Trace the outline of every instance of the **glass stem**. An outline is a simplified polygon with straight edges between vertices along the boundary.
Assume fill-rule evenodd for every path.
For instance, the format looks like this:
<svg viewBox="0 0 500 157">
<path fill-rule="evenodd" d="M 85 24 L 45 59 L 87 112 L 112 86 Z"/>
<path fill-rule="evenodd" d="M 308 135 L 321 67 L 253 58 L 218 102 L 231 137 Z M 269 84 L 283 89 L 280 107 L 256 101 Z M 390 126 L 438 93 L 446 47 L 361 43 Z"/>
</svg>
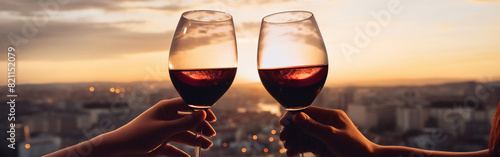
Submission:
<svg viewBox="0 0 500 157">
<path fill-rule="evenodd" d="M 201 140 L 202 136 L 202 128 L 201 124 L 196 127 L 195 132 L 197 142 L 197 146 L 195 146 L 195 157 L 201 157 L 201 146 L 202 138 Z M 203 109 L 194 109 L 194 111 L 198 111 Z"/>
<path fill-rule="evenodd" d="M 196 132 L 196 138 L 198 143 L 196 147 L 195 148 L 195 157 L 201 157 L 201 146 L 200 148 L 201 144 L 202 128 L 200 124 L 198 127 L 197 125 Z"/>
<path fill-rule="evenodd" d="M 299 135 L 294 135 L 297 137 L 301 137 L 305 136 L 305 133 L 301 131 L 299 130 L 301 129 L 299 129 L 294 126 L 295 125 L 292 121 L 289 125 L 289 126 L 298 130 L 296 130 L 298 134 Z M 299 112 L 303 112 L 303 110 L 298 110 L 300 111 L 292 111 L 290 112 L 292 116 L 290 117 L 288 117 L 291 122 L 292 120 L 294 115 Z M 298 156 L 300 157 L 304 157 L 304 153 L 299 153 Z M 313 137 L 308 137 L 311 138 Z"/>
</svg>

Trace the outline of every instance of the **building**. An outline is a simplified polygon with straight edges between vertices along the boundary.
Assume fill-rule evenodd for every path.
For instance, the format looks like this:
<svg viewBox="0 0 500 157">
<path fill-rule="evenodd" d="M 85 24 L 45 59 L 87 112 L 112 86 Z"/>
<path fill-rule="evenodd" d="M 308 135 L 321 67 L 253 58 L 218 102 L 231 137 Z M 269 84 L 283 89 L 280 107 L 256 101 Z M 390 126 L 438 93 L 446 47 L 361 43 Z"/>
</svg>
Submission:
<svg viewBox="0 0 500 157">
<path fill-rule="evenodd" d="M 366 129 L 374 127 L 378 124 L 378 117 L 377 113 L 373 111 L 373 106 L 360 104 L 350 104 L 349 106 L 349 110 L 347 111 L 347 115 L 351 118 L 352 122 L 357 126 L 361 128 Z"/>
<path fill-rule="evenodd" d="M 403 132 L 404 132 L 415 129 L 420 129 L 424 128 L 424 123 L 426 119 L 426 116 L 425 116 L 423 107 L 421 105 L 417 105 L 415 106 L 403 106 L 397 107 L 396 112 L 396 127 L 398 131 Z"/>
</svg>

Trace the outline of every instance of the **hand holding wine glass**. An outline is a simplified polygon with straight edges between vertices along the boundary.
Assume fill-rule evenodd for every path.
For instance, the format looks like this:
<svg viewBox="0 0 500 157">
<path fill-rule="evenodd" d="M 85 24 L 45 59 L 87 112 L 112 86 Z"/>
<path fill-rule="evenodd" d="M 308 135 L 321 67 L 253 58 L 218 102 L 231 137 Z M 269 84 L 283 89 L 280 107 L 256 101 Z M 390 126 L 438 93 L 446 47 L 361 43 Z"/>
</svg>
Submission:
<svg viewBox="0 0 500 157">
<path fill-rule="evenodd" d="M 188 103 L 190 107 L 196 110 L 201 110 L 210 108 L 228 89 L 231 85 L 234 79 L 236 73 L 237 57 L 236 41 L 232 16 L 224 12 L 207 10 L 196 10 L 194 11 L 188 11 L 183 13 L 176 29 L 171 45 L 169 59 L 169 71 L 171 80 L 181 97 Z M 200 148 L 196 146 L 195 153 L 196 157 L 200 155 Z M 201 135 L 202 130 L 197 129 L 196 132 Z"/>
<path fill-rule="evenodd" d="M 142 157 L 161 156 L 165 155 L 183 157 L 190 156 L 170 143 L 174 143 L 193 146 L 201 145 L 204 149 L 209 147 L 213 144 L 210 140 L 204 137 L 198 137 L 188 130 L 201 126 L 206 131 L 202 132 L 205 136 L 210 137 L 215 135 L 215 131 L 208 122 L 212 122 L 216 121 L 216 117 L 210 110 L 193 112 L 193 114 L 187 115 L 179 114 L 178 111 L 193 111 L 181 98 L 167 100 L 162 100 L 141 114 L 133 120 L 117 129 L 100 135 L 91 139 L 49 154 L 43 157 L 91 156 L 122 157 Z"/>
</svg>

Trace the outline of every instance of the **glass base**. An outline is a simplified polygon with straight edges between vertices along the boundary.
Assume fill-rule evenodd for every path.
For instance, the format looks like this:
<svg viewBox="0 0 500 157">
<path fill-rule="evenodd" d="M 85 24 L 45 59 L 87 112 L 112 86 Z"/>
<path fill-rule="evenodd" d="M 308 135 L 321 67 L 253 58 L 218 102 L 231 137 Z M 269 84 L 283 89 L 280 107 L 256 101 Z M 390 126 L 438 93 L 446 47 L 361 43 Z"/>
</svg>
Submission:
<svg viewBox="0 0 500 157">
<path fill-rule="evenodd" d="M 297 111 L 301 111 L 306 109 L 310 106 L 302 106 L 300 107 L 286 108 L 287 111 L 292 111 L 290 112 Z"/>
<path fill-rule="evenodd" d="M 188 106 L 194 109 L 207 109 L 212 107 L 210 106 L 205 106 L 197 105 L 193 105 L 189 104 Z"/>
</svg>

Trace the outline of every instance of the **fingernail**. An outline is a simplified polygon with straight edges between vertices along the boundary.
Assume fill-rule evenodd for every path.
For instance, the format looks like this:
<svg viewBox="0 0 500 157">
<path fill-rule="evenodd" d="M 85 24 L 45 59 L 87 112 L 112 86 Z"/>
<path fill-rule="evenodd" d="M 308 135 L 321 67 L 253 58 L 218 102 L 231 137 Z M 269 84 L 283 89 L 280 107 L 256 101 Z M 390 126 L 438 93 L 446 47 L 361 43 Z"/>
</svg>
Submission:
<svg viewBox="0 0 500 157">
<path fill-rule="evenodd" d="M 213 143 L 211 142 L 206 141 L 208 142 L 204 144 L 203 144 L 202 148 L 205 149 L 207 149 L 213 146 Z"/>
<path fill-rule="evenodd" d="M 290 114 L 286 114 L 283 118 L 283 124 L 284 122 L 285 126 L 288 126 L 291 122 L 293 120 L 293 116 Z"/>
<path fill-rule="evenodd" d="M 193 116 L 198 117 L 202 116 L 204 111 L 202 110 L 198 110 L 200 111 L 195 111 L 193 114 Z"/>
<path fill-rule="evenodd" d="M 303 121 L 307 118 L 306 117 L 305 113 L 301 112 L 297 113 L 294 117 L 293 120 L 300 123 L 305 122 Z"/>
</svg>

